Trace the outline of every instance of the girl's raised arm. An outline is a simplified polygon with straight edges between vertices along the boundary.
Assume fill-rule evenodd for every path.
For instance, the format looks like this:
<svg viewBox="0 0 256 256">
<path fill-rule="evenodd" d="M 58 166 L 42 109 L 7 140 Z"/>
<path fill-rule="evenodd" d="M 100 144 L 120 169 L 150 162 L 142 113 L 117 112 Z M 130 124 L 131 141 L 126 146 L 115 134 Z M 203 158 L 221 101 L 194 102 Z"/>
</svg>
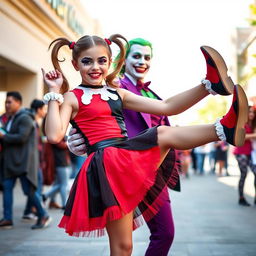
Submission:
<svg viewBox="0 0 256 256">
<path fill-rule="evenodd" d="M 45 95 L 44 99 L 48 101 L 48 111 L 46 117 L 45 129 L 47 138 L 50 143 L 56 143 L 60 142 L 65 135 L 69 122 L 71 118 L 72 110 L 72 98 L 71 93 L 66 93 L 64 96 L 64 103 L 63 100 L 63 96 L 59 93 L 63 82 L 63 77 L 61 73 L 57 70 L 55 71 L 51 71 L 47 73 L 42 69 L 43 76 L 45 84 L 48 86 L 49 93 Z"/>
<path fill-rule="evenodd" d="M 134 110 L 134 111 L 166 116 L 175 115 L 181 113 L 189 108 L 198 102 L 210 93 L 204 88 L 206 87 L 202 84 L 169 98 L 165 100 L 158 100 L 139 96 L 127 90 L 122 89 L 118 89 L 118 91 L 121 96 L 123 100 L 124 108 Z"/>
</svg>

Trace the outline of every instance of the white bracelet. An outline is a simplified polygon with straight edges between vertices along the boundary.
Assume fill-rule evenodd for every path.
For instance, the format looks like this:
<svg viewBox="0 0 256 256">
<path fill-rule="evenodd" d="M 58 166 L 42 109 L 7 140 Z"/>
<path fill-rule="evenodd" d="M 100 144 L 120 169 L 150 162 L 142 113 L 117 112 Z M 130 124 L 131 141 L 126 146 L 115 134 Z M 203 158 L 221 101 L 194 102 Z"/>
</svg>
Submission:
<svg viewBox="0 0 256 256">
<path fill-rule="evenodd" d="M 211 94 L 214 95 L 218 94 L 213 90 L 211 88 L 211 82 L 209 80 L 203 79 L 202 78 L 201 83 L 205 85 L 205 89 Z"/>
<path fill-rule="evenodd" d="M 64 99 L 62 94 L 57 93 L 53 92 L 48 92 L 50 93 L 45 94 L 43 98 L 44 101 L 47 105 L 49 101 L 53 100 L 57 101 L 60 105 L 63 103 Z"/>
</svg>

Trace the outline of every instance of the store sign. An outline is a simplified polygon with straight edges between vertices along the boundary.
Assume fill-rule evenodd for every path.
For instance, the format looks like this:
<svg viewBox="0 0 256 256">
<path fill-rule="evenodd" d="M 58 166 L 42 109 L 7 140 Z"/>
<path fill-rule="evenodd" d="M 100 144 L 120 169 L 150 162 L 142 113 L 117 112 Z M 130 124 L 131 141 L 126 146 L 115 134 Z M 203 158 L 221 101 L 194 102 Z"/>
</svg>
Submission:
<svg viewBox="0 0 256 256">
<path fill-rule="evenodd" d="M 84 31 L 83 27 L 75 17 L 76 17 L 76 14 L 74 9 L 73 6 L 67 3 L 63 0 L 46 0 L 47 3 L 50 4 L 52 9 L 55 10 L 56 14 L 67 23 L 68 26 L 76 33 L 80 35 L 84 35 Z"/>
</svg>

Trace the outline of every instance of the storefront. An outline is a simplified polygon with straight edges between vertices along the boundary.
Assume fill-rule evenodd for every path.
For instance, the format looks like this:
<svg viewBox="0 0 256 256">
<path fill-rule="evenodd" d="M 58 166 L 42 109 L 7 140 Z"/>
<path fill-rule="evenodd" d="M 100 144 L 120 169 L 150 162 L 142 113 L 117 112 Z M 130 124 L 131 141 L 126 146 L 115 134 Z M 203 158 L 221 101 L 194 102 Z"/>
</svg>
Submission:
<svg viewBox="0 0 256 256">
<path fill-rule="evenodd" d="M 58 37 L 65 37 L 73 41 L 86 34 L 94 34 L 101 35 L 100 28 L 96 20 L 92 19 L 87 13 L 80 0 L 0 0 L 0 29 L 1 33 L 0 48 L 0 113 L 4 112 L 4 101 L 6 92 L 15 90 L 22 93 L 24 106 L 28 107 L 34 98 L 42 98 L 45 89 L 42 81 L 41 66 L 46 70 L 52 69 L 48 47 L 51 41 Z M 66 59 L 62 67 L 63 71 L 71 84 L 76 85 L 79 81 L 79 75 L 70 68 L 71 53 L 67 46 L 67 49 L 63 50 L 60 57 Z"/>
<path fill-rule="evenodd" d="M 237 59 L 238 75 L 238 80 L 243 86 L 246 91 L 247 96 L 250 104 L 256 105 L 256 63 L 256 31 L 255 27 L 250 27 L 248 28 L 239 28 L 237 31 L 239 37 L 237 53 L 238 61 Z"/>
</svg>

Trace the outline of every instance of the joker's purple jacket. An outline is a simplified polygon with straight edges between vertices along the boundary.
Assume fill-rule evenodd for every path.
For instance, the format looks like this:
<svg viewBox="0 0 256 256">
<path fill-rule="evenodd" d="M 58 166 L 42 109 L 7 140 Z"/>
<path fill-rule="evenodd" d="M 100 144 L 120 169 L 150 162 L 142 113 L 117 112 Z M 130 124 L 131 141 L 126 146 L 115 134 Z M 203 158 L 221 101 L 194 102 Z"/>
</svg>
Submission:
<svg viewBox="0 0 256 256">
<path fill-rule="evenodd" d="M 124 109 L 123 112 L 124 117 L 128 135 L 128 137 L 133 137 L 135 136 L 142 131 L 148 128 L 152 128 L 151 122 L 151 118 L 150 114 L 146 113 L 137 112 L 130 110 Z M 128 77 L 124 76 L 124 78 L 120 80 L 121 85 L 120 87 L 128 90 L 136 94 L 141 96 L 142 95 L 133 84 Z M 162 116 L 162 123 L 165 125 L 170 125 L 170 124 L 167 117 L 166 116 Z M 161 99 L 160 97 L 151 90 L 149 89 L 157 98 L 157 99 Z"/>
<path fill-rule="evenodd" d="M 124 120 L 126 125 L 128 137 L 133 137 L 135 136 L 144 130 L 148 129 L 148 128 L 152 127 L 151 122 L 151 118 L 150 114 L 146 113 L 136 112 L 132 110 L 123 109 Z M 124 76 L 124 78 L 120 80 L 120 88 L 123 88 L 128 90 L 138 95 L 142 95 L 133 84 L 128 77 Z M 162 115 L 162 119 L 161 123 L 165 125 L 170 125 L 170 124 L 167 117 Z M 179 179 L 174 189 L 175 190 L 180 191 L 180 184 Z M 157 99 L 161 99 L 158 95 L 151 90 L 149 89 L 157 98 Z"/>
</svg>

